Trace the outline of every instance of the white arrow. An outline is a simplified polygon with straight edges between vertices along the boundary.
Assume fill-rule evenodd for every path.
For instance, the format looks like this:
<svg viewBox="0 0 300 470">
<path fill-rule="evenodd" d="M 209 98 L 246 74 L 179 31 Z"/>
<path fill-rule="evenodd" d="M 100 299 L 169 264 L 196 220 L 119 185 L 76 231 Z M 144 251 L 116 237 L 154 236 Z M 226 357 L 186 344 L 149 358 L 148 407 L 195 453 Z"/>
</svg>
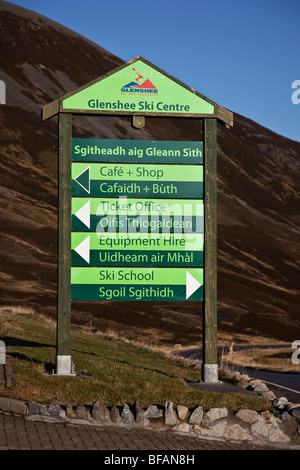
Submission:
<svg viewBox="0 0 300 470">
<path fill-rule="evenodd" d="M 76 217 L 81 221 L 89 228 L 90 228 L 90 201 L 88 201 L 85 205 L 80 208 L 75 214 Z"/>
<path fill-rule="evenodd" d="M 186 299 L 188 299 L 201 285 L 187 270 L 186 273 Z"/>
<path fill-rule="evenodd" d="M 88 263 L 90 263 L 90 236 L 89 236 L 81 242 L 74 250 L 75 251 Z"/>
</svg>

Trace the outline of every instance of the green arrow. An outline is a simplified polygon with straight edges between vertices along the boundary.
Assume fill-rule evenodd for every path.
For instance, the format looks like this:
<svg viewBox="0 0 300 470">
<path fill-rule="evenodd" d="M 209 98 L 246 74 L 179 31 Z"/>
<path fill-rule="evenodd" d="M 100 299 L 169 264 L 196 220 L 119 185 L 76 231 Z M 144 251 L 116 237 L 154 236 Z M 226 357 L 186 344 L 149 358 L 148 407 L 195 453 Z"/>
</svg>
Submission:
<svg viewBox="0 0 300 470">
<path fill-rule="evenodd" d="M 167 268 L 142 267 L 138 268 L 104 267 L 100 268 L 86 267 L 71 267 L 71 299 L 80 301 L 113 300 L 174 301 L 203 301 L 203 269 L 199 268 L 189 268 L 189 270 L 182 268 L 173 269 Z"/>
<path fill-rule="evenodd" d="M 75 179 L 76 182 L 88 193 L 90 193 L 90 167 L 88 167 L 80 173 Z"/>
</svg>

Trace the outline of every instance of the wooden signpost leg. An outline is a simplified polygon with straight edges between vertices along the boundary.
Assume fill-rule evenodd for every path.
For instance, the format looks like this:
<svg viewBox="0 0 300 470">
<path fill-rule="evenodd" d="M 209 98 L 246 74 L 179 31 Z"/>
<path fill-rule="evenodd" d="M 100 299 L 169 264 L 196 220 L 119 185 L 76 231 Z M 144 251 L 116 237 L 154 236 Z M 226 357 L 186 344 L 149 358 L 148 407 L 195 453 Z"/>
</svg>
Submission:
<svg viewBox="0 0 300 470">
<path fill-rule="evenodd" d="M 217 126 L 217 120 L 214 118 L 206 118 L 204 121 L 204 134 L 205 156 L 204 164 L 205 178 L 204 198 L 205 230 L 204 250 L 205 254 L 204 267 L 204 284 L 205 288 L 204 301 L 203 330 L 203 345 L 202 350 L 203 354 L 202 377 L 202 382 L 218 382 L 217 343 L 217 190 L 216 186 L 217 180 L 217 152 L 216 148 Z"/>
<path fill-rule="evenodd" d="M 72 369 L 73 367 L 70 352 L 70 338 L 71 304 L 70 271 L 71 259 L 70 261 L 71 252 L 71 152 L 72 122 L 72 114 L 63 113 L 59 113 L 59 152 L 58 175 L 59 186 L 58 221 L 58 292 L 57 315 L 57 342 L 56 375 L 69 375 L 73 373 Z"/>
</svg>

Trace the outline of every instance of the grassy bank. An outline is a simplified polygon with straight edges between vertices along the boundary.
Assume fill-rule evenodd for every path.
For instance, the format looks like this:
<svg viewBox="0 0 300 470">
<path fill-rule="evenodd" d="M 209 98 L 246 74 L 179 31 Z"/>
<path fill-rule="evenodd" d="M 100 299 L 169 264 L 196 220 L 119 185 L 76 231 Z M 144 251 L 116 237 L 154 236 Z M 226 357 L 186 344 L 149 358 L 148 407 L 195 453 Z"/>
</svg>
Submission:
<svg viewBox="0 0 300 470">
<path fill-rule="evenodd" d="M 71 328 L 71 353 L 76 372 L 83 375 L 74 377 L 60 377 L 50 374 L 54 368 L 56 349 L 56 325 L 53 321 L 29 312 L 0 310 L 0 338 L 5 342 L 7 358 L 11 360 L 14 370 L 14 380 L 11 388 L 1 391 L 1 395 L 27 401 L 31 400 L 42 403 L 57 403 L 90 404 L 97 400 L 106 405 L 121 405 L 125 403 L 132 404 L 138 399 L 143 408 L 151 404 L 164 405 L 167 399 L 175 404 L 182 404 L 190 408 L 201 404 L 205 408 L 224 406 L 236 410 L 246 407 L 258 410 L 269 408 L 269 402 L 256 397 L 251 397 L 240 394 L 222 394 L 196 391 L 187 385 L 187 381 L 195 382 L 200 379 L 200 370 L 196 368 L 194 363 L 167 355 L 159 351 L 152 350 L 145 346 L 106 336 L 79 328 Z"/>
</svg>

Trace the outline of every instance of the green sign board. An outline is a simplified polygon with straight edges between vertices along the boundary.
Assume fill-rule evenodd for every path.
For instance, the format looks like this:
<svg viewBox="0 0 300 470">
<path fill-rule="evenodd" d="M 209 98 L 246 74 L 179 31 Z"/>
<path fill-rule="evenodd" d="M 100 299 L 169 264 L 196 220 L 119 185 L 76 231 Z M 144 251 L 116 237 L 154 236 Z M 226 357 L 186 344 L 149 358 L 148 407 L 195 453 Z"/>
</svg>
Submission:
<svg viewBox="0 0 300 470">
<path fill-rule="evenodd" d="M 203 301 L 203 269 L 191 268 L 188 270 L 180 268 L 176 269 L 168 268 L 128 268 L 112 267 L 100 269 L 96 267 L 71 267 L 72 300 L 76 300 L 131 301 L 175 301 L 180 300 L 199 301 Z"/>
<path fill-rule="evenodd" d="M 191 199 L 183 199 L 179 200 L 169 199 L 146 199 L 128 198 L 126 196 L 118 198 L 90 198 L 72 197 L 72 232 L 124 232 L 129 233 L 133 232 L 148 233 L 204 233 L 204 207 L 203 200 Z"/>
<path fill-rule="evenodd" d="M 203 365 L 202 378 L 204 382 L 218 382 L 217 347 L 217 255 L 216 236 L 217 214 L 216 206 L 217 196 L 216 184 L 217 168 L 217 119 L 229 127 L 233 125 L 233 114 L 139 56 L 78 89 L 56 99 L 43 107 L 42 120 L 58 115 L 58 174 L 59 197 L 58 212 L 58 251 L 57 342 L 56 369 L 58 375 L 74 375 L 70 351 L 71 300 L 76 301 L 203 301 Z M 205 142 L 95 139 L 72 138 L 72 118 L 74 114 L 97 115 L 130 116 L 135 129 L 143 128 L 151 117 L 191 118 L 203 120 L 202 134 Z M 203 170 L 205 164 L 205 182 Z"/>
<path fill-rule="evenodd" d="M 103 197 L 134 196 L 159 198 L 163 196 L 174 198 L 203 198 L 203 166 L 161 165 L 149 164 L 145 165 L 131 164 L 93 163 L 81 162 L 72 163 L 72 196 L 82 196 L 89 195 L 95 197 Z"/>
<path fill-rule="evenodd" d="M 203 180 L 203 142 L 138 141 L 95 139 L 72 139 L 72 154 L 71 177 L 72 181 L 71 286 L 71 300 L 203 300 L 204 229 Z M 122 282 L 130 277 L 130 284 Z"/>
<path fill-rule="evenodd" d="M 76 91 L 62 100 L 62 109 L 73 111 L 96 111 L 100 113 L 126 113 L 159 114 L 184 115 L 191 114 L 213 115 L 215 111 L 214 105 L 190 89 L 151 65 L 144 60 L 139 59 L 132 63 L 97 81 Z"/>
<path fill-rule="evenodd" d="M 107 233 L 92 233 L 88 235 L 84 232 L 72 233 L 71 244 L 71 261 L 73 266 L 86 266 L 90 265 L 95 266 L 156 266 L 203 266 L 203 234 L 168 234 L 162 233 L 158 234 L 122 233 L 111 234 Z"/>
<path fill-rule="evenodd" d="M 58 174 L 58 285 L 57 308 L 57 343 L 56 370 L 58 375 L 75 375 L 70 352 L 71 301 L 146 301 L 203 301 L 203 365 L 202 378 L 204 382 L 218 382 L 217 345 L 217 258 L 216 233 L 217 120 L 229 127 L 233 125 L 233 114 L 179 81 L 141 57 L 137 57 L 78 89 L 64 95 L 43 107 L 42 120 L 58 115 Z M 130 116 L 135 129 L 143 128 L 151 117 L 191 118 L 203 120 L 202 134 L 205 142 L 93 139 L 72 138 L 72 118 L 74 114 L 97 115 Z M 205 186 L 203 170 L 205 164 Z"/>
</svg>

